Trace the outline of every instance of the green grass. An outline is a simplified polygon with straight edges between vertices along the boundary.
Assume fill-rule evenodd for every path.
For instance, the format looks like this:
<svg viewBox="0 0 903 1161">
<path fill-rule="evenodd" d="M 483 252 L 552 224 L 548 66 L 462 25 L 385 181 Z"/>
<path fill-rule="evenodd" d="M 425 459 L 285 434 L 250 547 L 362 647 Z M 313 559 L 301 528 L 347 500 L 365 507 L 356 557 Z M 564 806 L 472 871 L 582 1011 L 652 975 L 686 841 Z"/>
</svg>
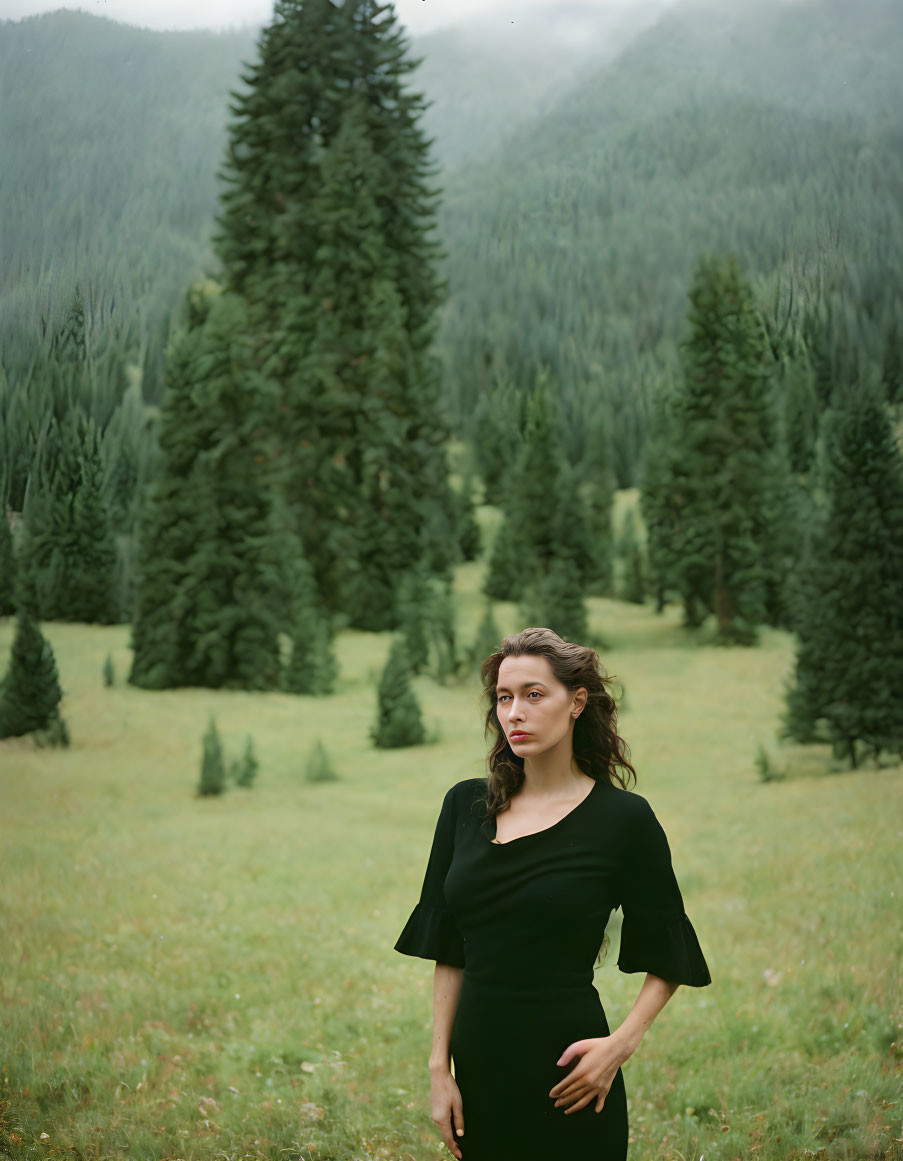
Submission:
<svg viewBox="0 0 903 1161">
<path fill-rule="evenodd" d="M 341 689 L 328 699 L 199 690 L 152 693 L 127 687 L 128 627 L 43 626 L 57 657 L 73 744 L 69 751 L 39 750 L 28 739 L 1 742 L 0 1157 L 402 1159 L 425 1161 L 445 1153 L 428 1115 L 431 966 L 395 953 L 392 946 L 418 894 L 438 807 L 447 786 L 485 770 L 477 679 L 442 688 L 425 676 L 415 681 L 427 724 L 441 730 L 439 744 L 391 752 L 371 750 L 368 734 L 389 637 L 348 632 L 340 636 Z M 602 660 L 625 682 L 628 706 L 621 723 L 646 793 L 667 829 L 685 899 L 713 972 L 712 988 L 679 991 L 625 1069 L 631 1107 L 632 1161 L 901 1157 L 901 916 L 903 821 L 900 768 L 833 773 L 824 750 L 790 752 L 788 779 L 762 785 L 754 767 L 757 743 L 774 737 L 793 648 L 787 635 L 766 631 L 758 648 L 728 650 L 685 635 L 675 608 L 658 617 L 648 608 L 593 599 L 592 625 L 609 643 Z M 256 786 L 211 800 L 196 799 L 202 732 L 215 713 L 228 756 L 238 755 L 251 732 L 261 766 Z M 612 1023 L 625 1015 L 642 981 L 606 965 L 596 980 Z M 481 611 L 479 564 L 457 570 L 461 639 L 470 640 Z M 323 738 L 340 779 L 312 785 L 303 773 L 315 737 Z M 118 685 L 105 689 L 100 674 L 107 651 L 114 656 Z M 503 632 L 519 629 L 513 606 L 495 610 Z M 7 655 L 14 626 L 0 622 L 0 660 Z"/>
</svg>

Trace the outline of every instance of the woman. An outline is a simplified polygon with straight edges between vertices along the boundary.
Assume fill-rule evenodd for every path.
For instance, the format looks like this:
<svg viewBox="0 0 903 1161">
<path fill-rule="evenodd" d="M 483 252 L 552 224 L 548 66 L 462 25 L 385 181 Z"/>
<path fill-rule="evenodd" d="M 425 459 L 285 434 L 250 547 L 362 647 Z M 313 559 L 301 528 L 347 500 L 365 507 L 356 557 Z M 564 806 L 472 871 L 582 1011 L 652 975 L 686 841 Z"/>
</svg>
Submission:
<svg viewBox="0 0 903 1161">
<path fill-rule="evenodd" d="M 420 898 L 395 946 L 402 953 L 435 960 L 431 1070 L 432 1112 L 453 1155 L 465 1161 L 624 1161 L 628 1135 L 625 1087 L 620 1069 L 678 985 L 705 986 L 711 979 L 674 876 L 667 839 L 646 800 L 626 789 L 626 776 L 636 776 L 616 727 L 616 707 L 595 650 L 563 641 L 548 628 L 531 628 L 509 638 L 482 664 L 487 732 L 494 732 L 488 778 L 460 781 L 444 795 Z M 611 1033 L 593 983 L 593 968 L 610 912 L 620 904 L 624 915 L 618 964 L 622 971 L 647 973 L 636 1002 L 621 1026 Z"/>
</svg>

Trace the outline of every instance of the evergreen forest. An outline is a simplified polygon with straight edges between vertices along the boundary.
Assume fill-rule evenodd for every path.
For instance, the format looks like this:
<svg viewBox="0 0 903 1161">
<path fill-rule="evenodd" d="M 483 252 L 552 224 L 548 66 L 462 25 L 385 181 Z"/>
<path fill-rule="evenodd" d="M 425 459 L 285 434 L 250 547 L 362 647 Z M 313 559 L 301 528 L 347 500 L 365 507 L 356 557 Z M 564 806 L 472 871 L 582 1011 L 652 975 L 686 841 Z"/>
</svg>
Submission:
<svg viewBox="0 0 903 1161">
<path fill-rule="evenodd" d="M 898 812 L 903 713 L 903 13 L 898 0 L 657 0 L 528 4 L 517 20 L 480 15 L 415 38 L 381 0 L 277 0 L 264 28 L 159 33 L 71 9 L 0 23 L 0 871 L 0 1155 L 319 1161 L 422 1161 L 441 1147 L 427 1114 L 428 980 L 421 964 L 391 962 L 390 946 L 419 887 L 429 828 L 448 785 L 486 771 L 479 667 L 507 634 L 538 625 L 599 651 L 642 779 L 674 840 L 675 862 L 712 964 L 713 989 L 686 989 L 626 1072 L 635 1160 L 902 1161 Z M 599 955 L 608 1013 L 622 1021 L 637 991 Z M 604 932 L 603 952 L 618 940 L 617 913 Z"/>
</svg>

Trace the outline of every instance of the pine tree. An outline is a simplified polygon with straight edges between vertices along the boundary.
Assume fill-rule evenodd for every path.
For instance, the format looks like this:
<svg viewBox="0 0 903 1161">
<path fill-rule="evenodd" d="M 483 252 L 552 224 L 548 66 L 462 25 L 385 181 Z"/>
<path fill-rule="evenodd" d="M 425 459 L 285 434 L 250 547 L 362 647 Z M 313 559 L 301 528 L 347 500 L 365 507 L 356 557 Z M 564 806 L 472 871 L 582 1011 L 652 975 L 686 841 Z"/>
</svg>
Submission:
<svg viewBox="0 0 903 1161">
<path fill-rule="evenodd" d="M 306 780 L 312 782 L 323 782 L 334 781 L 339 779 L 333 767 L 327 751 L 318 736 L 308 756 L 305 772 Z"/>
<path fill-rule="evenodd" d="M 109 624 L 120 620 L 116 588 L 117 552 L 106 506 L 103 497 L 100 456 L 95 447 L 86 449 L 81 459 L 81 482 L 73 501 L 72 514 L 73 540 L 77 547 L 69 570 L 70 584 L 66 606 L 69 620 Z"/>
<path fill-rule="evenodd" d="M 646 583 L 646 571 L 642 547 L 638 539 L 633 509 L 628 509 L 624 517 L 618 549 L 621 560 L 621 596 L 623 600 L 642 605 L 645 601 Z"/>
<path fill-rule="evenodd" d="M 7 616 L 15 613 L 15 600 L 16 582 L 15 577 L 16 565 L 13 540 L 5 503 L 0 503 L 0 616 Z M 2 489 L 0 489 L 0 497 L 2 497 Z"/>
<path fill-rule="evenodd" d="M 134 656 L 130 682 L 150 688 L 190 685 L 255 689 L 278 688 L 281 680 L 280 633 L 290 627 L 290 579 L 299 566 L 300 546 L 273 485 L 275 453 L 266 432 L 267 391 L 255 369 L 244 304 L 232 294 L 214 299 L 202 324 L 182 336 L 173 348 L 160 432 L 163 467 L 147 503 L 140 534 L 138 600 L 133 626 Z"/>
<path fill-rule="evenodd" d="M 424 744 L 425 733 L 419 704 L 411 684 L 411 664 L 403 638 L 395 637 L 392 642 L 388 659 L 379 683 L 377 718 L 370 735 L 377 748 L 393 748 Z"/>
<path fill-rule="evenodd" d="M 471 658 L 474 665 L 479 668 L 486 657 L 495 652 L 500 648 L 502 637 L 494 617 L 492 602 L 487 600 L 485 604 L 483 614 L 479 623 L 471 651 Z"/>
<path fill-rule="evenodd" d="M 501 519 L 494 533 L 484 580 L 483 592 L 489 600 L 507 601 L 516 600 L 523 591 L 525 580 L 531 568 L 532 560 L 526 534 L 517 530 L 508 511 L 503 508 Z"/>
<path fill-rule="evenodd" d="M 211 716 L 204 735 L 200 778 L 197 790 L 199 796 L 213 796 L 222 794 L 226 788 L 226 773 L 221 742 L 215 719 Z"/>
<path fill-rule="evenodd" d="M 882 361 L 882 381 L 887 402 L 892 405 L 903 403 L 903 332 L 899 321 L 900 310 L 898 305 L 886 335 Z"/>
<path fill-rule="evenodd" d="M 254 749 L 252 738 L 249 734 L 246 738 L 246 745 L 241 759 L 236 765 L 235 776 L 234 780 L 237 786 L 244 788 L 251 788 L 255 782 L 260 767 Z"/>
<path fill-rule="evenodd" d="M 671 483 L 676 471 L 675 459 L 681 452 L 675 435 L 674 402 L 673 391 L 667 383 L 662 383 L 653 403 L 652 423 L 644 452 L 641 473 L 640 505 L 647 536 L 648 580 L 656 599 L 656 613 L 663 613 L 669 591 L 677 587 L 677 551 L 682 505 L 678 503 Z"/>
<path fill-rule="evenodd" d="M 588 621 L 585 604 L 581 592 L 581 581 L 575 565 L 569 557 L 564 557 L 553 562 L 548 572 L 532 582 L 528 588 L 521 606 L 521 619 L 524 624 L 545 626 L 551 629 L 565 640 L 584 644 L 588 637 Z"/>
<path fill-rule="evenodd" d="M 432 635 L 436 661 L 435 678 L 441 685 L 453 679 L 457 673 L 459 664 L 456 623 L 456 613 L 453 589 L 450 583 L 439 581 L 434 583 L 435 592 L 432 603 Z"/>
<path fill-rule="evenodd" d="M 473 481 L 469 474 L 464 477 L 461 488 L 452 492 L 454 509 L 456 536 L 462 560 L 470 562 L 480 558 L 482 550 L 482 539 L 481 530 L 476 518 L 473 496 Z"/>
<path fill-rule="evenodd" d="M 315 582 L 308 562 L 300 554 L 293 570 L 291 605 L 292 614 L 291 627 L 292 647 L 291 656 L 284 675 L 283 686 L 288 692 L 319 696 L 328 695 L 333 691 L 338 673 L 338 666 L 333 647 L 328 610 L 319 602 Z"/>
<path fill-rule="evenodd" d="M 286 490 L 318 587 L 331 609 L 345 612 L 353 626 L 377 631 L 398 626 L 395 602 L 400 575 L 417 559 L 441 575 L 451 567 L 458 549 L 447 533 L 455 515 L 443 449 L 447 436 L 440 405 L 440 365 L 431 347 L 446 286 L 435 270 L 442 248 L 429 236 L 435 225 L 434 192 L 427 188 L 429 145 L 418 125 L 423 99 L 405 90 L 405 77 L 412 67 L 393 10 L 369 0 L 349 0 L 339 7 L 328 0 L 277 0 L 273 22 L 260 36 L 258 61 L 246 74 L 247 92 L 235 95 L 225 171 L 227 185 L 216 242 L 229 286 L 250 301 L 263 372 L 276 388 L 273 425 L 284 454 Z"/>
<path fill-rule="evenodd" d="M 494 542 L 484 587 L 485 594 L 495 600 L 517 600 L 523 595 L 528 584 L 537 583 L 548 574 L 554 563 L 566 557 L 580 589 L 588 583 L 596 569 L 587 513 L 576 474 L 565 462 L 559 429 L 552 417 L 547 388 L 541 377 L 530 400 L 526 434 L 512 477 L 503 484 L 503 519 Z"/>
<path fill-rule="evenodd" d="M 587 506 L 587 515 L 593 567 L 588 576 L 591 591 L 602 596 L 612 593 L 614 581 L 614 547 L 612 529 L 612 515 L 614 502 L 615 482 L 611 441 L 607 427 L 600 422 L 595 422 L 587 436 L 587 449 L 584 472 L 586 476 Z M 575 485 L 580 475 L 576 470 L 573 474 Z"/>
<path fill-rule="evenodd" d="M 824 421 L 824 454 L 820 474 L 827 507 L 810 536 L 796 624 L 799 637 L 794 679 L 787 697 L 786 731 L 802 743 L 825 737 L 856 766 L 858 743 L 867 747 L 876 757 L 882 750 L 903 753 L 903 549 L 903 457 L 893 437 L 888 417 L 876 388 L 867 388 L 860 398 L 851 398 L 845 405 L 826 414 Z"/>
<path fill-rule="evenodd" d="M 431 626 L 434 619 L 434 592 L 427 572 L 423 566 L 415 565 L 402 579 L 398 600 L 400 619 L 400 631 L 407 647 L 412 673 L 417 674 L 425 669 L 429 661 L 431 642 Z"/>
<path fill-rule="evenodd" d="M 43 635 L 37 622 L 28 609 L 21 609 L 18 614 L 16 632 L 12 646 L 10 661 L 0 689 L 0 737 L 20 736 L 44 731 L 57 734 L 64 744 L 68 744 L 68 736 L 59 713 L 59 706 L 62 696 L 55 658 L 50 644 Z"/>
<path fill-rule="evenodd" d="M 683 349 L 684 375 L 675 403 L 674 436 L 679 453 L 668 462 L 673 509 L 679 512 L 673 556 L 675 580 L 684 599 L 686 623 L 695 626 L 709 612 L 715 613 L 719 638 L 724 642 L 753 643 L 757 626 L 768 618 L 768 587 L 783 563 L 769 550 L 776 522 L 783 519 L 779 498 L 785 471 L 774 416 L 770 381 L 771 355 L 753 297 L 735 259 L 702 258 L 697 266 L 690 294 L 690 335 Z"/>
<path fill-rule="evenodd" d="M 801 346 L 794 354 L 784 359 L 781 369 L 780 383 L 783 401 L 783 421 L 784 435 L 791 471 L 799 474 L 809 472 L 818 432 L 818 400 L 811 361 L 805 347 Z"/>
<path fill-rule="evenodd" d="M 97 426 L 80 408 L 73 409 L 60 424 L 50 416 L 38 441 L 35 463 L 26 488 L 20 558 L 34 588 L 37 615 L 44 620 L 107 623 L 118 621 L 119 612 L 115 586 L 117 561 L 115 543 L 103 497 Z"/>
</svg>

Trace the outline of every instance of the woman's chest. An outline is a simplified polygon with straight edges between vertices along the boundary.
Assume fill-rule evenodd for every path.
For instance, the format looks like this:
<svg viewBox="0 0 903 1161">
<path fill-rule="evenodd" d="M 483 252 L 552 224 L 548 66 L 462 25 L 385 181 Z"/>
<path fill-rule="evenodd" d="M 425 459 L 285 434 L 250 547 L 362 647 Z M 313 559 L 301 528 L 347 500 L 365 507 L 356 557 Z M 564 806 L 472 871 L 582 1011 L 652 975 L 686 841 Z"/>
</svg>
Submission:
<svg viewBox="0 0 903 1161">
<path fill-rule="evenodd" d="M 533 914 L 556 915 L 564 922 L 609 910 L 618 905 L 619 885 L 617 861 L 613 850 L 599 843 L 595 836 L 574 830 L 564 833 L 551 831 L 529 835 L 499 845 L 493 844 L 485 829 L 477 825 L 457 832 L 453 857 L 445 881 L 445 899 L 460 920 L 496 922 L 508 917 L 526 918 Z"/>
</svg>

